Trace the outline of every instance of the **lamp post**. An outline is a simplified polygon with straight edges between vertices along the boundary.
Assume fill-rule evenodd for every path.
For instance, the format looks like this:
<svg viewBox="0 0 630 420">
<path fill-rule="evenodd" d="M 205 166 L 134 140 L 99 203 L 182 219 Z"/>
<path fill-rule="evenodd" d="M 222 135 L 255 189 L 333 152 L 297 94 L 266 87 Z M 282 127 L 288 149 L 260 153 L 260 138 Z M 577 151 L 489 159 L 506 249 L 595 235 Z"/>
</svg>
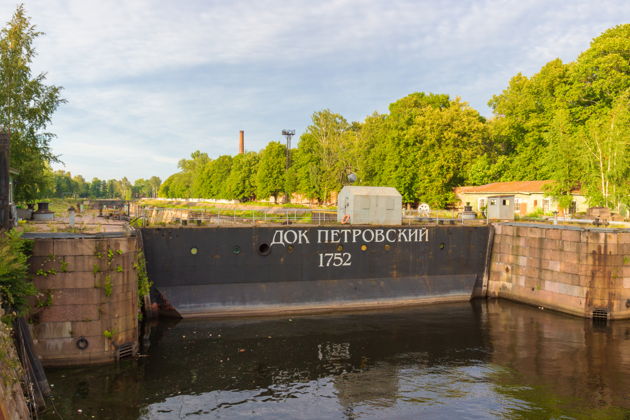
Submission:
<svg viewBox="0 0 630 420">
<path fill-rule="evenodd" d="M 283 129 L 282 131 L 282 135 L 286 137 L 286 172 L 287 174 L 290 166 L 290 158 L 291 140 L 292 136 L 296 134 L 294 129 Z M 290 202 L 289 195 L 290 197 L 290 193 L 289 191 L 285 191 L 285 203 L 286 203 Z M 287 184 L 286 182 L 285 185 Z"/>
<path fill-rule="evenodd" d="M 282 135 L 286 137 L 286 169 L 288 170 L 290 166 L 290 159 L 291 139 L 294 134 L 295 136 L 295 132 L 294 128 L 293 130 L 284 129 L 283 131 L 282 129 Z"/>
</svg>

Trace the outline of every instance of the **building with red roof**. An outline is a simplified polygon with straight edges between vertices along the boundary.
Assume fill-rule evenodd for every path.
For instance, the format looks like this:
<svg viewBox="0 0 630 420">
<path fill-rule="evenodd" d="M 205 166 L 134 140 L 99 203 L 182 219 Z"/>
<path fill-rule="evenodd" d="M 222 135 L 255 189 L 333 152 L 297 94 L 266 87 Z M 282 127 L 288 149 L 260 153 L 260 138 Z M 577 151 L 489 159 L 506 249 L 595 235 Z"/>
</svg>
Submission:
<svg viewBox="0 0 630 420">
<path fill-rule="evenodd" d="M 555 211 L 563 212 L 558 207 L 557 201 L 546 193 L 546 186 L 553 184 L 553 180 L 543 180 L 541 181 L 521 181 L 499 182 L 476 186 L 464 186 L 455 188 L 454 192 L 463 205 L 469 203 L 476 212 L 485 210 L 489 197 L 504 196 L 514 196 L 514 203 L 515 213 L 522 216 L 538 211 L 549 214 Z M 573 201 L 569 213 L 582 212 L 586 212 L 588 205 L 585 198 L 579 190 L 572 191 Z"/>
</svg>

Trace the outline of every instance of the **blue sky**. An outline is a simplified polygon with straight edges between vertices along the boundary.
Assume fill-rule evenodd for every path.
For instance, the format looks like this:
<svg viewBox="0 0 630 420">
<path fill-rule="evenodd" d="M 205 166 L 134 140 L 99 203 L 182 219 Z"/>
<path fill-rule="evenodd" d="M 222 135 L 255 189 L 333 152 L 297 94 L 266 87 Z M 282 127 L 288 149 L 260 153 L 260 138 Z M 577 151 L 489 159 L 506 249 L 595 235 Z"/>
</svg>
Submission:
<svg viewBox="0 0 630 420">
<path fill-rule="evenodd" d="M 38 55 L 33 66 L 35 72 L 47 71 L 47 82 L 65 87 L 62 95 L 69 101 L 56 112 L 50 130 L 59 136 L 51 144 L 66 166 L 56 166 L 91 179 L 165 177 L 177 171 L 177 161 L 200 149 L 212 157 L 237 153 L 238 130 L 245 130 L 246 150 L 260 151 L 270 140 L 283 140 L 280 134 L 283 128 L 295 129 L 298 137 L 309 124 L 311 114 L 326 107 L 352 121 L 361 121 L 374 111 L 385 112 L 390 103 L 416 90 L 461 97 L 484 115 L 491 116 L 487 103 L 493 94 L 500 93 L 515 73 L 534 74 L 543 64 L 557 57 L 568 63 L 588 47 L 591 39 L 612 26 L 630 22 L 630 0 L 450 1 L 355 0 L 265 1 L 157 1 L 27 0 L 23 3 L 36 28 L 46 33 L 36 43 Z M 17 4 L 1 0 L 0 13 L 3 23 L 9 20 Z"/>
</svg>

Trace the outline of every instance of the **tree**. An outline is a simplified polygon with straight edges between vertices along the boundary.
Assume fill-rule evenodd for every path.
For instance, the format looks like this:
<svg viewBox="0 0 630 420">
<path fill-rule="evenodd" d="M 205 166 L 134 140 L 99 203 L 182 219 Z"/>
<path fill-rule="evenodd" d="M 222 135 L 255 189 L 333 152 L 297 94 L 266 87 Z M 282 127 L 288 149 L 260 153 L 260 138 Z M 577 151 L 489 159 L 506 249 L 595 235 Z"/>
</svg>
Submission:
<svg viewBox="0 0 630 420">
<path fill-rule="evenodd" d="M 286 157 L 285 153 L 286 147 L 278 142 L 270 142 L 260 153 L 260 159 L 256 175 L 256 195 L 258 199 L 264 199 L 273 196 L 276 203 L 279 194 L 284 191 L 285 183 L 286 161 Z"/>
<path fill-rule="evenodd" d="M 294 162 L 296 167 L 295 171 L 292 171 L 297 178 L 296 189 L 310 199 L 316 199 L 321 202 L 329 199 L 331 192 L 340 190 L 347 174 L 355 169 L 352 150 L 356 139 L 356 130 L 339 114 L 334 113 L 327 109 L 313 113 L 312 123 L 301 136 Z"/>
<path fill-rule="evenodd" d="M 580 187 L 593 205 L 617 206 L 628 199 L 628 101 L 630 94 L 630 23 L 611 28 L 592 41 L 590 48 L 581 54 L 575 62 L 564 64 L 558 59 L 549 62 L 536 74 L 529 79 L 519 74 L 512 79 L 507 89 L 489 101 L 496 116 L 489 125 L 495 144 L 504 144 L 502 165 L 505 169 L 500 180 L 535 180 L 552 179 L 557 181 L 547 189 L 548 194 L 559 200 L 561 206 L 568 207 L 572 200 L 571 191 Z M 487 172 L 497 174 L 501 173 L 495 167 Z"/>
<path fill-rule="evenodd" d="M 200 170 L 199 175 L 194 176 L 192 187 L 192 193 L 194 197 L 203 198 L 225 198 L 225 191 L 224 184 L 230 173 L 232 162 L 232 157 L 227 155 L 222 155 L 215 160 L 209 162 Z"/>
<path fill-rule="evenodd" d="M 17 201 L 30 201 L 41 195 L 46 189 L 46 180 L 45 173 L 51 163 L 58 160 L 49 147 L 54 134 L 44 131 L 50 122 L 53 114 L 60 104 L 66 101 L 60 97 L 61 87 L 45 84 L 45 72 L 32 77 L 30 65 L 36 54 L 33 44 L 34 40 L 44 33 L 36 31 L 21 4 L 16 10 L 12 18 L 0 33 L 0 125 L 9 132 L 11 139 L 11 165 L 19 171 L 16 180 L 15 197 Z"/>
<path fill-rule="evenodd" d="M 158 197 L 171 198 L 190 198 L 190 186 L 192 182 L 192 177 L 191 173 L 185 172 L 179 172 L 170 176 L 162 183 L 158 192 Z"/>
<path fill-rule="evenodd" d="M 161 180 L 158 176 L 153 176 L 148 180 L 148 184 L 150 188 L 150 197 L 154 197 L 153 198 L 157 197 L 158 192 L 161 184 Z"/>
<path fill-rule="evenodd" d="M 103 196 L 103 181 L 95 177 L 94 177 L 89 185 L 89 196 L 93 198 L 102 198 Z"/>
<path fill-rule="evenodd" d="M 403 202 L 409 204 L 421 201 L 440 207 L 454 200 L 452 189 L 463 183 L 473 162 L 488 149 L 488 136 L 485 121 L 477 112 L 458 99 L 450 100 L 448 95 L 413 93 L 389 105 L 389 114 L 368 116 L 361 129 L 357 146 L 362 161 L 359 165 L 359 176 L 362 184 L 396 187 L 403 197 Z"/>
<path fill-rule="evenodd" d="M 254 199 L 256 195 L 256 189 L 255 176 L 257 172 L 259 158 L 256 152 L 247 152 L 249 153 L 239 154 L 232 159 L 232 164 L 230 173 L 225 181 L 224 190 L 226 199 L 236 199 L 242 201 L 246 201 Z"/>
</svg>

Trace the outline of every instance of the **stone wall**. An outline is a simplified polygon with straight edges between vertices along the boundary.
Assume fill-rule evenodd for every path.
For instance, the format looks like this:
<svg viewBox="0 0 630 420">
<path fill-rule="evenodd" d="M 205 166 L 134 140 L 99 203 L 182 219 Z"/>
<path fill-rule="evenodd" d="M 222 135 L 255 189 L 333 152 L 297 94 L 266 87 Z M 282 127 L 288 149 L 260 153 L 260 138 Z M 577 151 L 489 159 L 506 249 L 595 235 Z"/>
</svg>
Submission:
<svg viewBox="0 0 630 420">
<path fill-rule="evenodd" d="M 610 319 L 621 318 L 630 318 L 630 229 L 590 229 L 568 226 L 504 223 L 495 225 L 495 233 L 488 286 L 488 296 L 506 298 L 585 317 L 592 317 L 595 310 L 604 310 Z"/>
<path fill-rule="evenodd" d="M 40 296 L 34 304 L 34 314 L 32 318 L 32 333 L 36 350 L 44 365 L 65 365 L 102 363 L 116 360 L 118 348 L 128 349 L 130 345 L 134 355 L 137 351 L 138 323 L 137 274 L 134 267 L 137 253 L 136 238 L 122 235 L 117 237 L 105 236 L 98 237 L 85 235 L 72 238 L 35 238 L 31 267 L 36 287 L 40 290 Z"/>
<path fill-rule="evenodd" d="M 26 401 L 20 381 L 23 371 L 14 347 L 14 342 L 12 338 L 11 329 L 1 321 L 0 324 L 0 419 L 23 420 L 28 420 L 30 416 Z M 0 316 L 4 314 L 0 308 L 0 310 Z"/>
</svg>

